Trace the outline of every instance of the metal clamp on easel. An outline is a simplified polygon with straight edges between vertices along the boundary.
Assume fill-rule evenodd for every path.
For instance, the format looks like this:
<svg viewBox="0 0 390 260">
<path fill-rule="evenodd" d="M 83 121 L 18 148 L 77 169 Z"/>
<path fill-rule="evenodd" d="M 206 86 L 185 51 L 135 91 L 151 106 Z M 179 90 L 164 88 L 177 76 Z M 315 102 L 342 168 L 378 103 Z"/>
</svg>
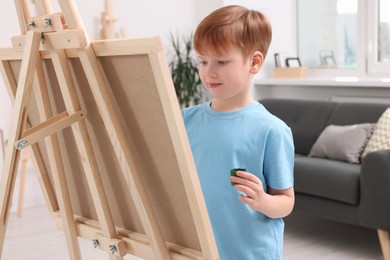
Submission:
<svg viewBox="0 0 390 260">
<path fill-rule="evenodd" d="M 52 15 L 46 15 L 29 18 L 29 20 L 27 23 L 27 27 L 30 31 L 41 32 L 41 43 L 39 48 L 42 52 L 42 50 L 52 50 L 71 49 L 82 48 L 86 47 L 87 43 L 86 36 L 84 30 L 80 29 L 66 30 L 68 26 L 65 22 L 62 13 L 57 13 Z M 20 36 L 15 36 L 11 38 L 12 45 L 16 49 L 22 51 L 25 49 L 25 42 L 26 36 L 22 35 Z"/>
</svg>

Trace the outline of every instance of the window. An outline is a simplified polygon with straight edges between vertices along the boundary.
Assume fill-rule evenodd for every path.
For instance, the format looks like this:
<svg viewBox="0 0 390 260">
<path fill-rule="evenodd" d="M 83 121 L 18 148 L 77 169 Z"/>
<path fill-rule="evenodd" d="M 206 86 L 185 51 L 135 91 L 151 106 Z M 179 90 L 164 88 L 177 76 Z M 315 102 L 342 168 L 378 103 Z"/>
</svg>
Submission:
<svg viewBox="0 0 390 260">
<path fill-rule="evenodd" d="M 297 0 L 298 52 L 302 63 L 312 69 L 314 76 L 381 76 L 386 73 L 390 73 L 390 11 L 390 0 Z"/>
<path fill-rule="evenodd" d="M 390 0 L 380 0 L 379 5 L 379 28 L 378 37 L 378 61 L 380 62 L 384 62 L 389 63 L 390 61 L 390 11 L 389 13 L 390 7 Z"/>
<path fill-rule="evenodd" d="M 377 75 L 388 76 L 390 72 L 390 15 L 388 11 L 390 7 L 390 0 L 374 0 L 376 1 L 369 2 L 367 18 L 369 27 L 375 29 L 367 31 L 368 45 L 367 49 L 368 55 L 367 61 L 368 63 L 368 71 L 369 75 Z"/>
<path fill-rule="evenodd" d="M 311 68 L 336 68 L 340 69 L 351 68 L 356 68 L 357 32 L 357 0 L 300 0 L 298 3 L 298 24 L 299 28 L 298 33 L 299 49 L 298 51 L 302 62 Z"/>
</svg>

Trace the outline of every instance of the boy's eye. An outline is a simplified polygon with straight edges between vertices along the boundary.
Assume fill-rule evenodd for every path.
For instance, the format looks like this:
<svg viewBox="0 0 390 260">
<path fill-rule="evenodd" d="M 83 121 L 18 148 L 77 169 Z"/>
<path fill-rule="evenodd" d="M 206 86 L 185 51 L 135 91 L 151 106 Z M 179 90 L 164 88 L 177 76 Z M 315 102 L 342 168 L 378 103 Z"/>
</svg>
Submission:
<svg viewBox="0 0 390 260">
<path fill-rule="evenodd" d="M 199 61 L 199 65 L 204 65 L 208 63 L 205 61 Z"/>
<path fill-rule="evenodd" d="M 228 63 L 228 61 L 220 60 L 222 61 L 218 61 L 219 66 L 220 65 L 224 65 Z"/>
</svg>

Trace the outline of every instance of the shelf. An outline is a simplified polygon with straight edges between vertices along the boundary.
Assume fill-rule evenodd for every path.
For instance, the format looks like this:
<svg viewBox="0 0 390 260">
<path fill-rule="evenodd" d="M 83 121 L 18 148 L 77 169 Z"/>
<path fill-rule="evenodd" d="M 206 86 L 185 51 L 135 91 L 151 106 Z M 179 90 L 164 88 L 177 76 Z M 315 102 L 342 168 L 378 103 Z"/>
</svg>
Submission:
<svg viewBox="0 0 390 260">
<path fill-rule="evenodd" d="M 261 86 L 261 85 L 270 86 L 311 86 L 315 87 L 318 86 L 341 87 L 367 87 L 386 88 L 390 88 L 390 78 L 368 78 L 346 77 L 324 78 L 313 78 L 310 77 L 306 78 L 293 78 L 289 79 L 271 78 L 258 78 L 254 80 L 254 85 Z"/>
</svg>

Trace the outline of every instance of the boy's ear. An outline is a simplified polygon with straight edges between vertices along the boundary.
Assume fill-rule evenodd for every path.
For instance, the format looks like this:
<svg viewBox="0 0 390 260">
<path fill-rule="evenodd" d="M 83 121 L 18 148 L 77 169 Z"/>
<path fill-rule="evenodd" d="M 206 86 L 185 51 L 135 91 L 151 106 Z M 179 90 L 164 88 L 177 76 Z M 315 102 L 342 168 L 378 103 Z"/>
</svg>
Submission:
<svg viewBox="0 0 390 260">
<path fill-rule="evenodd" d="M 251 62 L 250 72 L 253 74 L 254 74 L 258 73 L 262 66 L 264 61 L 264 57 L 262 53 L 259 51 L 255 51 L 253 54 L 250 62 Z"/>
</svg>

